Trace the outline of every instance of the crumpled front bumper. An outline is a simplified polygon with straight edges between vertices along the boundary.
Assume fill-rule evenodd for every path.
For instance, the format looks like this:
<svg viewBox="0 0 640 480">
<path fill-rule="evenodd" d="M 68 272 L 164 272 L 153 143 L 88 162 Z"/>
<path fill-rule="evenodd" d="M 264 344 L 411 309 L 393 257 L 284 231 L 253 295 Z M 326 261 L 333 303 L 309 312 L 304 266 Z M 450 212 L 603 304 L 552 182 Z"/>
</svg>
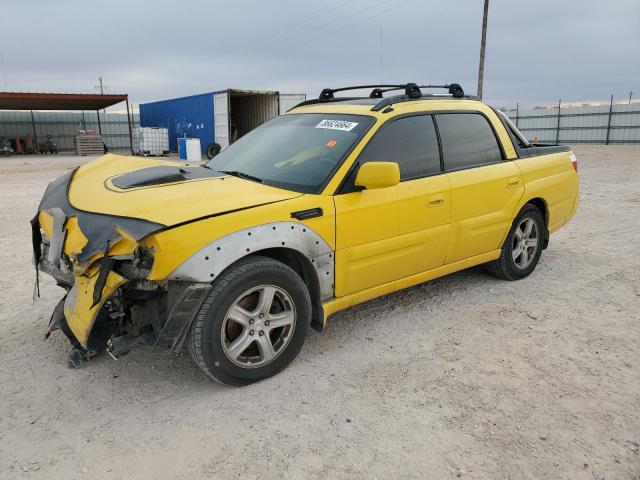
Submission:
<svg viewBox="0 0 640 480">
<path fill-rule="evenodd" d="M 87 348 L 88 338 L 98 314 L 107 299 L 111 297 L 118 288 L 130 280 L 112 269 L 115 259 L 132 258 L 139 245 L 139 241 L 153 232 L 163 229 L 165 225 L 138 219 L 119 217 L 82 211 L 71 205 L 68 199 L 68 189 L 75 170 L 52 182 L 46 190 L 37 213 L 31 222 L 34 259 L 37 278 L 40 270 L 50 275 L 68 292 L 64 301 L 64 317 L 71 333 L 83 347 Z"/>
</svg>

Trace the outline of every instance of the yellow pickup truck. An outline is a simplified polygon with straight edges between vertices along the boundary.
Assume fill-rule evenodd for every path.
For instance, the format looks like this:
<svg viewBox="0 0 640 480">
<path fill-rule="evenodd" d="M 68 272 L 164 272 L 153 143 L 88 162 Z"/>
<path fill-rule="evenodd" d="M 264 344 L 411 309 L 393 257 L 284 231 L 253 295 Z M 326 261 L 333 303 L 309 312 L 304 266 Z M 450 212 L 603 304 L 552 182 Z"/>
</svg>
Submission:
<svg viewBox="0 0 640 480">
<path fill-rule="evenodd" d="M 52 275 L 66 293 L 52 314 L 47 333 L 60 328 L 72 342 L 69 367 L 78 367 L 103 347 L 114 359 L 143 344 L 157 352 L 177 352 L 187 347 L 196 363 L 214 380 L 238 386 L 270 377 L 285 368 L 298 354 L 311 326 L 321 332 L 332 314 L 361 302 L 479 264 L 486 264 L 491 273 L 507 280 L 522 279 L 534 270 L 551 234 L 570 220 L 578 205 L 577 161 L 567 146 L 530 144 L 504 114 L 465 94 L 459 85 L 427 86 L 408 84 L 362 86 L 323 90 L 318 99 L 306 101 L 245 135 L 204 165 L 192 165 L 158 159 L 105 155 L 50 183 L 31 223 L 36 270 Z M 334 96 L 339 91 L 370 89 L 367 96 Z M 445 88 L 444 93 L 426 93 L 431 88 Z"/>
</svg>

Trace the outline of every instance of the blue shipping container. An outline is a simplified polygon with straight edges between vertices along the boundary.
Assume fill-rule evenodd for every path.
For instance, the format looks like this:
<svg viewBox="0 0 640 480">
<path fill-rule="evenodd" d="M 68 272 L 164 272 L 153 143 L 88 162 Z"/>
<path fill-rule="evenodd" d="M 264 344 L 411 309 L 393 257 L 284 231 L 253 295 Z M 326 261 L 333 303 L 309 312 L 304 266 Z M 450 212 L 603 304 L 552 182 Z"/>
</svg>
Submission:
<svg viewBox="0 0 640 480">
<path fill-rule="evenodd" d="M 229 89 L 208 93 L 154 102 L 140 105 L 140 123 L 142 127 L 160 127 L 168 129 L 169 147 L 172 152 L 177 152 L 177 138 L 187 137 L 200 139 L 202 154 L 206 153 L 208 145 L 215 142 L 223 149 L 248 132 L 305 99 L 305 94 L 281 94 L 275 91 L 261 91 Z"/>
<path fill-rule="evenodd" d="M 168 129 L 169 147 L 172 152 L 178 152 L 177 139 L 182 137 L 199 138 L 202 152 L 204 154 L 208 145 L 214 142 L 215 136 L 214 113 L 214 92 L 154 102 L 140 105 L 140 122 L 141 126 L 163 127 Z"/>
</svg>

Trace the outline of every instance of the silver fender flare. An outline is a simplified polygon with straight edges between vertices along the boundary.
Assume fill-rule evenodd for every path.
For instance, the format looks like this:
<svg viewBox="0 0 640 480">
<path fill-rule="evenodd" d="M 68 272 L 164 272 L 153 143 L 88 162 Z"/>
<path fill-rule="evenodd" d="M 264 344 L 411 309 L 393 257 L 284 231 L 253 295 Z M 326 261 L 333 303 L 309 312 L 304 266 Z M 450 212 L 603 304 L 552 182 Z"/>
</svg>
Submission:
<svg viewBox="0 0 640 480">
<path fill-rule="evenodd" d="M 331 248 L 317 232 L 302 223 L 284 221 L 264 224 L 237 231 L 219 238 L 203 247 L 186 260 L 169 275 L 167 279 L 204 283 L 209 283 L 213 281 L 229 266 L 238 260 L 253 253 L 272 248 L 285 248 L 294 250 L 304 255 L 310 262 L 316 272 L 319 281 L 321 302 L 333 298 L 335 273 L 334 266 L 334 252 Z"/>
</svg>

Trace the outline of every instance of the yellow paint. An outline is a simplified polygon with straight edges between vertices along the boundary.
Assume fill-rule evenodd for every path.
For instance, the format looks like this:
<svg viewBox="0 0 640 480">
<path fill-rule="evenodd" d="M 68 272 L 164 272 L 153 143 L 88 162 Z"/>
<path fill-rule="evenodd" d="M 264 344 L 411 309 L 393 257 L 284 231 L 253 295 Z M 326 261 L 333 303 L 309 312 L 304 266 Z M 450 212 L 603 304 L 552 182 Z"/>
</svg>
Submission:
<svg viewBox="0 0 640 480">
<path fill-rule="evenodd" d="M 526 202 L 540 197 L 548 207 L 550 232 L 569 221 L 577 207 L 578 179 L 566 152 L 519 160 L 506 131 L 493 110 L 478 101 L 443 99 L 394 104 L 390 113 L 371 112 L 371 105 L 321 104 L 301 107 L 289 113 L 338 113 L 366 115 L 376 119 L 372 127 L 355 147 L 319 195 L 302 194 L 232 177 L 199 179 L 161 186 L 120 189 L 111 182 L 114 177 L 142 168 L 160 165 L 184 166 L 184 163 L 144 158 L 107 155 L 78 169 L 69 190 L 70 202 L 77 208 L 93 212 L 133 217 L 170 225 L 203 218 L 175 228 L 165 229 L 142 240 L 140 244 L 154 252 L 154 263 L 148 279 L 160 282 L 202 247 L 225 235 L 261 224 L 280 221 L 292 221 L 290 212 L 320 207 L 324 212 L 323 216 L 302 221 L 321 236 L 335 252 L 335 298 L 324 304 L 325 318 L 349 306 L 497 258 L 502 244 L 515 216 Z M 399 169 L 369 162 L 358 172 L 358 184 L 369 187 L 363 191 L 334 195 L 369 140 L 384 123 L 400 115 L 436 111 L 479 111 L 489 118 L 510 161 L 398 183 Z M 100 305 L 90 308 L 98 267 L 95 263 L 84 276 L 76 274 L 75 299 L 65 313 L 73 333 L 85 345 L 99 307 L 125 280 L 114 272 L 110 272 Z M 67 222 L 66 252 L 73 257 L 86 242 L 73 216 Z M 122 238 L 111 246 L 109 255 L 126 255 L 134 252 L 139 243 L 119 229 Z M 40 211 L 39 222 L 45 234 L 51 235 L 53 220 L 50 215 Z M 100 251 L 83 268 L 101 257 Z M 232 214 L 215 215 L 235 210 Z"/>
<path fill-rule="evenodd" d="M 116 230 L 122 238 L 118 240 L 110 247 L 109 252 L 109 256 L 132 254 L 137 249 L 138 245 L 135 239 L 122 229 L 116 226 Z"/>
<path fill-rule="evenodd" d="M 107 298 L 111 296 L 118 287 L 126 282 L 126 279 L 115 272 L 111 271 L 108 276 L 103 290 L 103 294 L 99 303 L 92 307 L 93 299 L 93 290 L 98 277 L 98 268 L 93 268 L 90 276 L 80 275 L 74 276 L 74 285 L 68 296 L 64 310 L 65 317 L 72 332 L 78 341 L 86 348 L 89 335 L 94 322 L 99 312 Z"/>
<path fill-rule="evenodd" d="M 75 207 L 87 211 L 139 218 L 167 225 L 171 225 L 197 218 L 260 204 L 279 201 L 298 197 L 299 193 L 285 190 L 228 176 L 213 178 L 189 180 L 160 186 L 120 189 L 112 184 L 111 179 L 115 176 L 120 175 L 146 167 L 171 165 L 185 167 L 185 163 L 171 162 L 164 160 L 119 156 L 109 154 L 96 161 L 82 166 L 76 172 L 69 191 L 69 201 Z"/>
<path fill-rule="evenodd" d="M 334 208 L 332 197 L 320 195 L 304 195 L 292 199 L 286 202 L 280 202 L 237 212 L 231 215 L 218 216 L 187 224 L 178 228 L 162 231 L 141 242 L 143 246 L 155 250 L 153 267 L 148 279 L 153 280 L 163 280 L 182 263 L 201 248 L 218 238 L 233 232 L 265 223 L 281 221 L 292 221 L 291 212 L 318 207 L 323 209 L 324 215 L 300 222 L 310 227 L 322 237 L 332 249 L 335 249 L 335 231 Z"/>
<path fill-rule="evenodd" d="M 65 227 L 67 233 L 64 246 L 64 252 L 72 258 L 76 258 L 77 256 L 82 250 L 87 243 L 87 239 L 80 229 L 78 225 L 77 217 L 71 217 L 67 219 Z"/>
<path fill-rule="evenodd" d="M 532 198 L 542 198 L 546 204 L 549 214 L 548 225 L 551 232 L 555 231 L 566 223 L 576 211 L 578 202 L 578 176 L 568 159 L 568 152 L 563 152 L 555 154 L 519 160 L 514 162 L 522 172 L 525 188 L 523 199 L 520 203 L 520 207 Z"/>
<path fill-rule="evenodd" d="M 447 275 L 451 273 L 485 263 L 497 259 L 500 254 L 500 249 L 477 256 L 462 260 L 458 262 L 446 265 L 424 272 L 380 285 L 355 293 L 331 300 L 323 304 L 325 323 L 329 316 L 333 314 L 357 304 L 422 283 Z"/>
<path fill-rule="evenodd" d="M 447 264 L 488 252 L 499 248 L 511 225 L 515 208 L 522 196 L 524 190 L 521 173 L 515 162 L 509 161 L 448 173 L 451 184 L 451 236 L 448 247 Z"/>
<path fill-rule="evenodd" d="M 368 162 L 360 167 L 354 185 L 370 189 L 388 188 L 397 185 L 400 181 L 400 170 L 398 164 L 394 162 Z"/>
<path fill-rule="evenodd" d="M 65 221 L 64 230 L 66 231 L 65 240 L 63 251 L 73 259 L 77 255 L 87 243 L 87 239 L 78 227 L 77 217 L 70 217 Z M 38 216 L 38 220 L 41 228 L 48 239 L 51 239 L 53 234 L 53 217 L 45 211 L 41 211 Z"/>
<path fill-rule="evenodd" d="M 391 188 L 367 190 L 335 196 L 336 214 L 336 280 L 335 295 L 339 297 L 438 267 L 444 264 L 447 251 L 450 217 L 450 191 L 447 175 L 442 174 L 430 177 L 402 182 Z"/>
<path fill-rule="evenodd" d="M 53 218 L 50 214 L 45 211 L 40 211 L 38 215 L 38 220 L 40 227 L 44 233 L 47 238 L 52 238 L 53 226 Z"/>
</svg>

